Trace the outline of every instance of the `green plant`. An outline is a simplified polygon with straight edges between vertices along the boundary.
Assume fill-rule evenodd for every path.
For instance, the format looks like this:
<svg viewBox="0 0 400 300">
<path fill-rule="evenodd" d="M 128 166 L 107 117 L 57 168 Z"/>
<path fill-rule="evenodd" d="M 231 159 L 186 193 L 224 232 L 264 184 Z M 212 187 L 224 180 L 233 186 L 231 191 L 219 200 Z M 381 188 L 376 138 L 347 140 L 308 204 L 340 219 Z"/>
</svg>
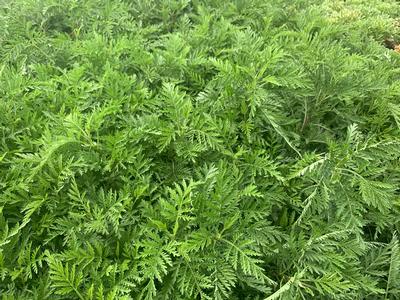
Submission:
<svg viewBox="0 0 400 300">
<path fill-rule="evenodd" d="M 395 0 L 380 1 L 242 0 L 222 1 L 200 0 L 68 1 L 48 0 L 2 0 L 0 8 L 0 202 L 0 294 L 3 299 L 386 299 L 398 299 L 400 295 L 400 252 L 399 248 L 400 212 L 400 151 L 399 54 L 383 46 L 386 38 L 399 42 L 398 16 L 400 7 Z"/>
</svg>

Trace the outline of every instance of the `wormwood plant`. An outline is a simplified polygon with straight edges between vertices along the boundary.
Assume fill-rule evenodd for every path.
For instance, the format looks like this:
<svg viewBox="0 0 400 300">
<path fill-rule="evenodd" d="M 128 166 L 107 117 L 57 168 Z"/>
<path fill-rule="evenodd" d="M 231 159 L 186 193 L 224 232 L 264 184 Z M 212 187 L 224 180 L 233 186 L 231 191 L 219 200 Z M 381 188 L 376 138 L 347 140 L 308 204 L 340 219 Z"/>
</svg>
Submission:
<svg viewBox="0 0 400 300">
<path fill-rule="evenodd" d="M 2 299 L 88 299 L 182 299 L 400 299 L 400 293 L 400 162 L 400 54 L 384 47 L 385 38 L 399 43 L 399 2 L 392 0 L 331 0 L 327 1 L 249 0 L 216 1 L 212 0 L 39 0 L 1 0 L 0 11 L 0 293 Z"/>
</svg>

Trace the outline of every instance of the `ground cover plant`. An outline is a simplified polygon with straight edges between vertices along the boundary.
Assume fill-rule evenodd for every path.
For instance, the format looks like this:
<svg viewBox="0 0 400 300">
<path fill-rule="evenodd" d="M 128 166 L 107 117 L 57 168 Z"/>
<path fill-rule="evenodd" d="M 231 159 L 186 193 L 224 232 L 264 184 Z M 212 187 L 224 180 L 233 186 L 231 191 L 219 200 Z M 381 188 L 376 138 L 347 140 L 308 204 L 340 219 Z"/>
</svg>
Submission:
<svg viewBox="0 0 400 300">
<path fill-rule="evenodd" d="M 269 299 L 400 299 L 400 195 L 400 52 L 400 3 L 394 0 L 292 0 L 166 0 L 1 0 L 0 9 L 0 299 Z"/>
</svg>

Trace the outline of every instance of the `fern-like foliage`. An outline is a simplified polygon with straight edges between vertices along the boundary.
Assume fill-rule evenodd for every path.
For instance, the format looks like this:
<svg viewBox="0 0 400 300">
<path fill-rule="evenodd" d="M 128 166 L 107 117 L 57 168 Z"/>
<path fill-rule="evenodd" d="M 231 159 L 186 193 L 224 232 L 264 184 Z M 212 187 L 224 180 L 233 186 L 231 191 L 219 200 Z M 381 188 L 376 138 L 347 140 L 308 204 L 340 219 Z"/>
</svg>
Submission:
<svg viewBox="0 0 400 300">
<path fill-rule="evenodd" d="M 397 0 L 292 0 L 224 0 L 109 0 L 105 1 L 3 0 L 0 4 L 0 292 L 2 299 L 161 300 L 201 300 L 372 299 L 392 300 L 400 298 L 400 123 L 399 82 L 400 6 Z"/>
</svg>

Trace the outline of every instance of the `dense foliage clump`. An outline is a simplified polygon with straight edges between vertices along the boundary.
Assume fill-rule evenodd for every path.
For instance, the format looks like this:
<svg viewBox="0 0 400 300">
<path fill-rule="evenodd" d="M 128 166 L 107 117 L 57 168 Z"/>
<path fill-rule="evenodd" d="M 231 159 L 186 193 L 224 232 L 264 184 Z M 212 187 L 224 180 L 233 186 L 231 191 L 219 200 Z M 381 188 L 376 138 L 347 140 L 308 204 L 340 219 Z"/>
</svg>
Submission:
<svg viewBox="0 0 400 300">
<path fill-rule="evenodd" d="M 1 299 L 149 299 L 353 299 L 400 299 L 400 54 L 396 52 L 400 36 L 400 4 L 394 0 L 235 0 L 227 1 L 205 0 L 2 0 L 0 7 L 0 289 Z"/>
</svg>

